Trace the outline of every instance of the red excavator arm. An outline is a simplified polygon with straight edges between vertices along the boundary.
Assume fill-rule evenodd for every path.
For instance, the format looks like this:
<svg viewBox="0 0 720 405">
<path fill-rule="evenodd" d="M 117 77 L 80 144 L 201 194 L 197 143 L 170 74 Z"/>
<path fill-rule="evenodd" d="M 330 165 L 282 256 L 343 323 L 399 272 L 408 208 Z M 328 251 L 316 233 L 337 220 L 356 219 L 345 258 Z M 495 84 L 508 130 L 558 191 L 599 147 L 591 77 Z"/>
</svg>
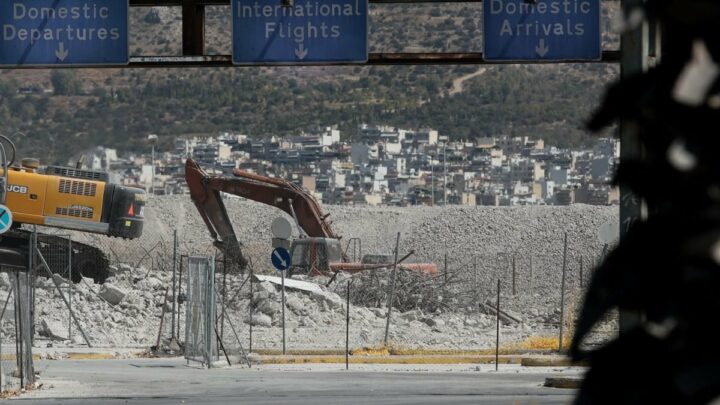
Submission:
<svg viewBox="0 0 720 405">
<path fill-rule="evenodd" d="M 240 244 L 236 236 L 219 192 L 231 194 L 279 208 L 295 218 L 300 228 L 310 237 L 339 238 L 332 230 L 316 199 L 293 183 L 280 179 L 267 177 L 235 169 L 234 176 L 209 176 L 193 159 L 187 159 L 185 176 L 193 200 L 215 241 L 216 246 L 226 252 L 244 268 L 245 260 L 241 253 Z"/>
</svg>

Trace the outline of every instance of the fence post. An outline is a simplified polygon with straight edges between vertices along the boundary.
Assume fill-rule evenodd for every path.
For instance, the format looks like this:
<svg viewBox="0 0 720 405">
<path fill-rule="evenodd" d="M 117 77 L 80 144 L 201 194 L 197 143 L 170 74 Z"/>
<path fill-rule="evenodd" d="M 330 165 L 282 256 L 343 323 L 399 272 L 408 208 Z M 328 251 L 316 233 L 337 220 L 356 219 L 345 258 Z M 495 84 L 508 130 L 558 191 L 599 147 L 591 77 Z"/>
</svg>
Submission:
<svg viewBox="0 0 720 405">
<path fill-rule="evenodd" d="M 248 306 L 249 312 L 249 353 L 252 353 L 253 343 L 252 337 L 253 333 L 253 281 L 254 283 L 253 276 L 253 267 L 251 262 L 249 269 L 250 269 L 249 277 L 250 275 L 250 281 L 249 285 L 250 293 L 250 301 Z"/>
<path fill-rule="evenodd" d="M 68 339 L 72 341 L 72 305 L 72 286 L 73 282 L 72 279 L 72 242 L 70 238 L 68 240 L 69 247 L 68 256 L 68 272 L 69 276 L 68 285 L 68 307 L 69 311 L 68 326 Z"/>
<path fill-rule="evenodd" d="M 498 277 L 497 284 L 497 291 L 496 314 L 496 348 L 495 365 L 496 371 L 498 371 L 499 365 L 499 352 L 500 330 L 500 298 L 501 300 L 500 293 L 501 283 Z"/>
<path fill-rule="evenodd" d="M 386 347 L 388 343 L 390 322 L 392 309 L 392 304 L 394 297 L 396 278 L 397 265 L 399 249 L 400 232 L 398 232 L 396 242 L 395 253 L 395 257 L 393 269 L 391 279 L 391 288 L 389 296 L 388 295 L 387 310 L 386 325 L 384 339 L 384 344 Z"/>
<path fill-rule="evenodd" d="M 224 339 L 224 335 L 225 315 L 226 307 L 227 285 L 227 255 L 224 250 L 223 255 L 223 278 L 221 309 L 221 322 L 220 333 L 221 339 Z"/>
<path fill-rule="evenodd" d="M 177 294 L 176 293 L 176 276 L 177 254 L 177 230 L 175 229 L 173 233 L 173 254 L 172 277 L 172 305 L 171 328 L 171 341 L 175 340 L 175 323 Z"/>
<path fill-rule="evenodd" d="M 162 336 L 162 332 L 164 321 L 166 310 L 167 297 L 168 293 L 168 288 L 166 288 L 164 293 L 164 297 L 161 314 L 160 320 L 160 324 L 157 338 L 155 347 L 157 348 L 155 350 L 159 351 L 160 349 L 161 340 Z"/>
<path fill-rule="evenodd" d="M 533 271 L 533 258 L 532 254 L 530 254 L 529 261 L 529 279 L 530 289 L 529 287 L 531 298 L 534 294 L 534 290 Z"/>
<path fill-rule="evenodd" d="M 345 354 L 346 370 L 350 369 L 349 368 L 349 336 L 350 314 L 350 289 L 351 281 L 349 280 L 347 284 L 346 303 L 346 349 Z"/>
<path fill-rule="evenodd" d="M 20 380 L 21 382 L 20 386 L 24 388 L 24 372 L 23 368 L 24 362 L 23 354 L 24 354 L 23 342 L 22 311 L 21 313 L 22 297 L 20 286 L 19 271 L 15 271 L 16 291 L 15 297 L 16 305 L 16 340 L 18 349 L 16 353 L 17 354 L 16 358 L 18 366 Z"/>
<path fill-rule="evenodd" d="M 474 297 L 475 303 L 473 304 L 477 307 L 479 307 L 479 303 L 478 284 L 477 261 L 477 256 L 473 254 L 473 263 L 474 285 Z"/>
<path fill-rule="evenodd" d="M 558 352 L 562 354 L 563 348 L 564 319 L 564 309 L 565 289 L 566 275 L 567 253 L 567 233 L 565 233 L 564 238 L 563 259 L 562 272 L 561 289 L 560 312 L 559 344 Z"/>
<path fill-rule="evenodd" d="M 512 259 L 512 293 L 514 297 L 516 294 L 516 261 L 515 254 L 513 254 Z"/>
<path fill-rule="evenodd" d="M 447 257 L 448 259 L 447 251 L 444 255 L 444 280 L 445 284 L 447 284 L 448 278 L 448 272 Z M 397 256 L 396 259 L 397 261 Z"/>
<path fill-rule="evenodd" d="M 183 255 L 181 255 L 178 267 L 178 291 L 180 292 L 182 289 L 182 284 L 183 262 Z M 180 304 L 178 301 L 177 320 L 177 339 L 180 340 L 181 314 Z M 187 290 L 186 293 L 187 295 Z"/>
</svg>

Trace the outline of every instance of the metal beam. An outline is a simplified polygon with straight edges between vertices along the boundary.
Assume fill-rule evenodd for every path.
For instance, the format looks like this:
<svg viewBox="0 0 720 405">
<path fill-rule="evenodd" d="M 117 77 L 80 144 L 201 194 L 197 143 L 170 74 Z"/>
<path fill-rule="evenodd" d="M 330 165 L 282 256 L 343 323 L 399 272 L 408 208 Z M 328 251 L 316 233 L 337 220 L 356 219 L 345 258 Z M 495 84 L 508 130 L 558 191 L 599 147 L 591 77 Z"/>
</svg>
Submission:
<svg viewBox="0 0 720 405">
<path fill-rule="evenodd" d="M 338 64 L 319 63 L 315 64 L 305 64 L 301 66 L 381 66 L 404 65 L 461 65 L 465 64 L 476 65 L 521 64 L 548 64 L 569 63 L 576 64 L 599 63 L 619 63 L 621 59 L 621 51 L 612 50 L 603 52 L 602 60 L 598 61 L 579 60 L 551 61 L 504 62 L 490 61 L 484 61 L 482 52 L 472 53 L 370 53 L 368 62 L 363 64 L 352 63 Z M 232 64 L 232 57 L 228 55 L 213 55 L 191 56 L 147 56 L 131 57 L 127 67 L 134 68 L 155 68 L 159 67 L 168 68 L 208 67 L 239 67 Z M 71 68 L 75 69 L 82 68 L 118 68 L 123 66 L 111 65 L 105 66 L 70 67 L 62 66 L 32 66 L 22 67 L 22 69 L 56 69 Z M 4 67 L 0 66 L 0 70 L 18 68 L 12 66 Z M 250 65 L 253 66 L 278 66 L 268 64 Z"/>
<path fill-rule="evenodd" d="M 592 63 L 620 63 L 621 51 L 603 51 L 602 61 L 570 60 L 561 62 L 553 61 L 507 62 L 484 61 L 482 52 L 472 53 L 435 53 L 431 52 L 421 53 L 371 53 L 367 63 L 363 64 L 350 63 L 344 64 L 329 64 L 325 63 L 309 64 L 303 64 L 303 66 L 376 66 L 399 65 L 460 65 L 464 64 L 481 65 L 508 64 L 540 64 L 577 63 L 581 64 Z M 150 68 L 159 67 L 172 68 L 195 67 L 238 67 L 232 64 L 232 57 L 228 55 L 215 55 L 191 56 L 147 56 L 131 57 L 128 67 L 135 68 Z M 68 68 L 62 66 L 22 67 L 26 69 Z M 117 64 L 109 66 L 89 66 L 86 68 L 118 68 Z M 0 67 L 0 69 L 14 69 L 17 67 Z M 277 66 L 260 64 L 251 66 Z"/>
<path fill-rule="evenodd" d="M 182 0 L 182 47 L 184 56 L 197 56 L 204 55 L 204 36 L 205 14 L 205 5 L 199 4 L 199 0 Z"/>
<path fill-rule="evenodd" d="M 374 4 L 409 4 L 432 3 L 481 3 L 483 0 L 369 0 L 369 3 Z M 183 0 L 129 0 L 130 7 L 160 7 L 183 6 Z M 197 0 L 196 3 L 202 6 L 230 6 L 230 0 Z"/>
<path fill-rule="evenodd" d="M 411 4 L 434 3 L 482 3 L 482 0 L 367 0 L 372 4 Z M 169 6 L 182 6 L 182 0 L 129 0 L 131 7 Z M 197 0 L 197 4 L 208 6 L 230 6 L 230 0 Z M 607 2 L 616 2 L 619 0 L 600 0 Z"/>
</svg>

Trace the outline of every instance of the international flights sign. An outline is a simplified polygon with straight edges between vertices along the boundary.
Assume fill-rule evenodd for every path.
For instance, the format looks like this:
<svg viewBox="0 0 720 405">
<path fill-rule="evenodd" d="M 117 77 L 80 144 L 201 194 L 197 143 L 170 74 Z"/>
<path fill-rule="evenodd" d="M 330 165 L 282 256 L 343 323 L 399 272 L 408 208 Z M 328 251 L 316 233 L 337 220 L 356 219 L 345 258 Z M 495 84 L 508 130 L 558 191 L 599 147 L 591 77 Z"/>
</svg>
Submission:
<svg viewBox="0 0 720 405">
<path fill-rule="evenodd" d="M 281 0 L 232 0 L 233 40 L 233 63 L 238 64 L 281 64 L 366 62 L 368 57 L 367 34 L 368 0 L 286 0 L 284 5 Z"/>
</svg>

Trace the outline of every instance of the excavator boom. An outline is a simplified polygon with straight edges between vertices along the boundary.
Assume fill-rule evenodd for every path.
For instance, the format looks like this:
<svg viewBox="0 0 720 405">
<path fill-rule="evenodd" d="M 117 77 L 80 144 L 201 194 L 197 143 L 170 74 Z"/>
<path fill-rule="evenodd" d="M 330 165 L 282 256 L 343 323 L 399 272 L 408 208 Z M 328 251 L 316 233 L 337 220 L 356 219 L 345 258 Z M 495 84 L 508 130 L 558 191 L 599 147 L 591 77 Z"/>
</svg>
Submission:
<svg viewBox="0 0 720 405">
<path fill-rule="evenodd" d="M 226 253 L 244 268 L 246 263 L 220 193 L 223 192 L 266 204 L 281 209 L 293 217 L 307 236 L 339 239 L 330 226 L 315 199 L 295 184 L 284 180 L 262 176 L 235 169 L 234 176 L 210 176 L 193 159 L 187 159 L 186 164 L 186 180 L 193 200 L 215 241 L 215 245 Z"/>
</svg>

